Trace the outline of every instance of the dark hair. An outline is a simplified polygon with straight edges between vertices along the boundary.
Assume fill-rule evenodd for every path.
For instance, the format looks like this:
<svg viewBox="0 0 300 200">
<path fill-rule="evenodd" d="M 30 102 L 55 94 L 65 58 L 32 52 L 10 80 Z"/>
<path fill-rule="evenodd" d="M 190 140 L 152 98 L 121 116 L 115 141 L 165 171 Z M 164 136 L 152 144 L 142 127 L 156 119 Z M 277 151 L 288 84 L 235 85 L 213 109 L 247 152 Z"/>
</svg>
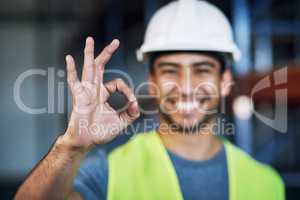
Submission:
<svg viewBox="0 0 300 200">
<path fill-rule="evenodd" d="M 221 68 L 220 72 L 222 73 L 226 70 L 224 69 L 231 67 L 232 63 L 232 55 L 229 53 L 220 52 L 212 51 L 163 51 L 159 52 L 153 52 L 148 54 L 149 58 L 149 69 L 152 74 L 153 71 L 154 63 L 157 58 L 163 55 L 170 54 L 179 53 L 177 52 L 192 53 L 200 53 L 214 58 L 219 61 Z"/>
</svg>

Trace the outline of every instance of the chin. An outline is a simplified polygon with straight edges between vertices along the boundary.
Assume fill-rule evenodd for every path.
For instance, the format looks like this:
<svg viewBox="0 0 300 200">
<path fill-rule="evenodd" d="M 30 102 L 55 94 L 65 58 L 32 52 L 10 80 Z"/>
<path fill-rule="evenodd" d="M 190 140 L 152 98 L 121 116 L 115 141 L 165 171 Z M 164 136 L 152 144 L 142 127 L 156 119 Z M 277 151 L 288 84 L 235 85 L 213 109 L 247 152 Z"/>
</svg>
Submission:
<svg viewBox="0 0 300 200">
<path fill-rule="evenodd" d="M 196 115 L 184 116 L 177 114 L 172 115 L 164 114 L 162 116 L 165 122 L 166 121 L 169 125 L 171 128 L 172 126 L 172 130 L 175 131 L 181 132 L 186 134 L 193 133 L 197 133 L 205 123 L 207 123 L 208 116 L 204 115 L 194 116 Z"/>
</svg>

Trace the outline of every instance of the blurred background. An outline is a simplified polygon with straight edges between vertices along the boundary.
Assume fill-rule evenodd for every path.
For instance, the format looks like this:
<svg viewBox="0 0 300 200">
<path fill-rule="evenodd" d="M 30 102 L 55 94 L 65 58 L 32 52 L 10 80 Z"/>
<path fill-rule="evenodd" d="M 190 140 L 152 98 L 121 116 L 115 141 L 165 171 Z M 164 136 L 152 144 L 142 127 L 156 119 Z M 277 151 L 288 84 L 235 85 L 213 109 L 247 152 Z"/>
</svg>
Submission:
<svg viewBox="0 0 300 200">
<path fill-rule="evenodd" d="M 1 112 L 0 119 L 0 199 L 4 200 L 12 198 L 18 186 L 37 162 L 45 155 L 58 135 L 62 134 L 65 130 L 70 109 L 70 97 L 67 93 L 67 87 L 64 71 L 64 55 L 71 54 L 76 58 L 77 68 L 81 67 L 83 57 L 82 53 L 86 36 L 93 36 L 96 41 L 96 53 L 114 38 L 119 38 L 121 42 L 121 47 L 108 65 L 106 69 L 118 69 L 130 74 L 135 86 L 147 79 L 147 65 L 136 62 L 135 51 L 142 42 L 144 31 L 150 17 L 159 7 L 169 2 L 168 0 L 91 0 L 87 1 L 69 0 L 60 1 L 56 0 L 15 0 L 5 1 L 1 0 L 0 5 L 0 89 L 1 99 L 0 108 Z M 233 93 L 228 100 L 226 110 L 227 118 L 235 124 L 235 133 L 228 138 L 258 160 L 271 165 L 279 171 L 285 182 L 287 193 L 287 200 L 300 199 L 300 92 L 299 88 L 300 66 L 300 1 L 292 0 L 283 1 L 277 0 L 226 0 L 222 1 L 212 0 L 211 2 L 220 8 L 227 16 L 231 22 L 234 30 L 235 38 L 243 54 L 242 60 L 233 66 L 234 75 L 236 82 Z M 287 122 L 286 131 L 278 131 L 262 122 L 260 117 L 249 114 L 249 103 L 247 98 L 256 84 L 265 77 L 270 86 L 254 93 L 255 110 L 269 119 L 277 119 L 281 122 Z M 25 76 L 28 70 L 37 74 L 24 79 L 20 88 L 20 97 L 25 105 L 31 108 L 44 108 L 41 114 L 29 114 L 23 111 L 16 103 L 14 93 L 16 81 Z M 108 151 L 130 138 L 130 133 L 117 139 L 103 148 Z M 152 106 L 152 101 L 148 99 L 139 99 L 140 105 L 146 109 Z M 277 99 L 276 95 L 279 90 L 288 95 L 282 99 Z M 118 106 L 121 102 L 119 96 L 111 99 L 114 105 Z M 136 124 L 141 123 L 143 118 L 155 119 L 155 116 L 143 115 Z M 120 75 L 110 73 L 105 79 L 111 79 Z M 276 105 L 282 107 L 279 111 L 274 109 Z M 140 131 L 146 127 L 142 125 L 137 127 Z M 139 91 L 147 94 L 146 87 Z M 279 76 L 281 81 L 277 82 Z"/>
</svg>

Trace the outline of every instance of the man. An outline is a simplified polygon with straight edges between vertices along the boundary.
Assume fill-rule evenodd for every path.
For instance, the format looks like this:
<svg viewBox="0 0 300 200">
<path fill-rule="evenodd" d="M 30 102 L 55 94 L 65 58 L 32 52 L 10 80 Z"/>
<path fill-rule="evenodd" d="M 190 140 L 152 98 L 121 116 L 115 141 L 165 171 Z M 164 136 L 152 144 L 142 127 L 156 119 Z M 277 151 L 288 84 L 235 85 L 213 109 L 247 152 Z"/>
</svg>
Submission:
<svg viewBox="0 0 300 200">
<path fill-rule="evenodd" d="M 173 2 L 162 8 L 154 15 L 147 29 L 144 43 L 138 52 L 138 58 L 149 62 L 150 68 L 149 79 L 152 83 L 149 88 L 149 94 L 156 98 L 159 111 L 159 128 L 149 133 L 140 134 L 107 155 L 99 151 L 80 165 L 86 154 L 97 144 L 103 144 L 111 140 L 123 129 L 134 121 L 139 115 L 138 105 L 134 94 L 120 78 L 103 84 L 103 68 L 119 45 L 119 40 L 114 40 L 94 60 L 94 40 L 89 37 L 86 41 L 83 71 L 81 83 L 78 79 L 73 58 L 69 54 L 66 58 L 69 85 L 73 98 L 73 109 L 68 128 L 65 134 L 59 137 L 48 154 L 31 173 L 17 192 L 16 199 L 126 199 L 131 200 L 152 199 L 170 200 L 193 199 L 226 199 L 230 200 L 253 199 L 284 199 L 284 188 L 281 179 L 274 170 L 257 162 L 227 141 L 219 138 L 214 128 L 221 99 L 229 94 L 232 80 L 229 68 L 232 59 L 238 60 L 239 52 L 232 39 L 232 33 L 229 23 L 220 10 L 206 2 L 193 0 L 184 0 Z M 128 99 L 128 109 L 120 113 L 116 112 L 107 102 L 108 96 L 117 91 L 123 93 Z"/>
</svg>

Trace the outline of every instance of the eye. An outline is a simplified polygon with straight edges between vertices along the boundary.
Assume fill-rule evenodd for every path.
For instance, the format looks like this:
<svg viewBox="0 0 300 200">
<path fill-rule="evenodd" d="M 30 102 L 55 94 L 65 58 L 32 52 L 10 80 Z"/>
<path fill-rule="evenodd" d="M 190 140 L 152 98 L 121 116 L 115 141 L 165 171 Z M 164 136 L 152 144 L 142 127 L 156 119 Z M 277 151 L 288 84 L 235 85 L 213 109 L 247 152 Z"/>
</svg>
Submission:
<svg viewBox="0 0 300 200">
<path fill-rule="evenodd" d="M 176 74 L 178 70 L 176 68 L 172 67 L 164 67 L 161 71 L 162 73 L 167 75 L 168 74 L 172 75 L 170 74 Z"/>
<path fill-rule="evenodd" d="M 198 66 L 200 67 L 196 67 L 194 71 L 196 72 L 194 73 L 209 73 L 211 71 L 211 67 L 207 66 Z"/>
</svg>

